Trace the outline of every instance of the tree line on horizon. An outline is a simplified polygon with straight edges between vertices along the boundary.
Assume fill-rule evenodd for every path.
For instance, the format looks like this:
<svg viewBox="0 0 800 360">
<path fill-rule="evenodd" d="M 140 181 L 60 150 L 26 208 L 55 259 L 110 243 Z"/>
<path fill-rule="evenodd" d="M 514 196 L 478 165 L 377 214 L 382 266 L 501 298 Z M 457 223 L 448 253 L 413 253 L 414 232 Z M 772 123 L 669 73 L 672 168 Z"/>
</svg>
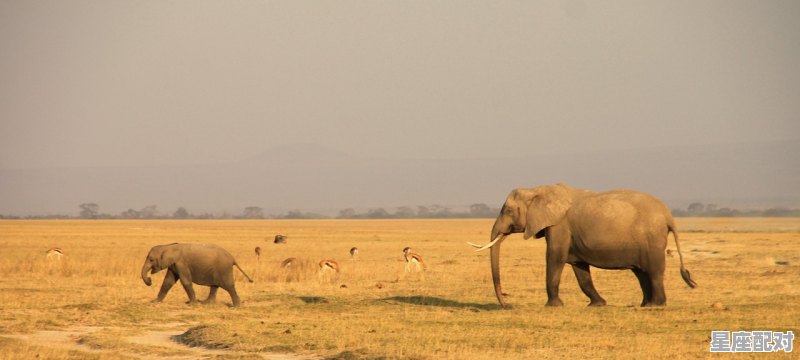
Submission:
<svg viewBox="0 0 800 360">
<path fill-rule="evenodd" d="M 64 214 L 25 216 L 5 216 L 0 214 L 0 219 L 146 219 L 389 219 L 420 218 L 495 218 L 499 212 L 499 208 L 492 208 L 482 203 L 471 204 L 467 211 L 455 211 L 450 208 L 436 204 L 427 206 L 401 206 L 389 211 L 384 208 L 371 208 L 362 213 L 353 208 L 342 209 L 334 216 L 319 213 L 294 210 L 277 214 L 266 214 L 262 208 L 257 206 L 249 206 L 244 208 L 241 213 L 233 214 L 228 212 L 216 213 L 192 213 L 184 207 L 179 207 L 172 213 L 159 211 L 157 205 L 149 205 L 137 210 L 132 208 L 117 214 L 105 213 L 100 211 L 100 206 L 95 203 L 83 203 L 78 206 L 80 210 L 77 216 Z"/>
<path fill-rule="evenodd" d="M 336 216 L 298 210 L 293 210 L 278 214 L 266 214 L 262 208 L 257 206 L 249 206 L 244 208 L 241 213 L 233 214 L 226 212 L 216 214 L 208 213 L 191 213 L 183 206 L 170 213 L 161 212 L 156 205 L 148 205 L 138 210 L 134 209 L 129 209 L 118 214 L 101 213 L 99 204 L 93 203 L 81 203 L 78 216 L 62 214 L 27 216 L 13 216 L 0 214 L 0 219 L 186 219 L 411 219 L 418 218 L 422 219 L 465 218 L 495 218 L 501 209 L 491 207 L 483 203 L 471 204 L 467 210 L 457 211 L 447 207 L 436 204 L 427 206 L 418 206 L 414 207 L 406 206 L 397 207 L 391 212 L 382 207 L 369 209 L 365 212 L 359 212 L 353 208 L 341 209 Z M 775 207 L 763 210 L 741 210 L 724 207 L 720 208 L 714 204 L 706 204 L 694 202 L 685 209 L 672 209 L 673 216 L 678 217 L 800 217 L 800 209 L 792 209 L 781 207 Z"/>
<path fill-rule="evenodd" d="M 741 210 L 724 207 L 720 208 L 715 204 L 705 204 L 698 202 L 693 202 L 685 209 L 673 209 L 672 214 L 676 217 L 800 217 L 800 209 L 791 209 L 783 207 L 774 207 L 763 210 Z"/>
</svg>

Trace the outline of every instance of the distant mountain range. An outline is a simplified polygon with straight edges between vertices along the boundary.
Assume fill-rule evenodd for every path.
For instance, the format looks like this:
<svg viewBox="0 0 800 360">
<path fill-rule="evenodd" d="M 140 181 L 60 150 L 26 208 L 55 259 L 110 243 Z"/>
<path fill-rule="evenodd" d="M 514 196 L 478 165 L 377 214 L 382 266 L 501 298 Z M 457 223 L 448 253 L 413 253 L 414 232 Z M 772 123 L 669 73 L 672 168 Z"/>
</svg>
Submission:
<svg viewBox="0 0 800 360">
<path fill-rule="evenodd" d="M 62 213 L 77 214 L 79 204 L 88 202 L 99 203 L 101 212 L 114 213 L 155 204 L 161 211 L 171 213 L 181 205 L 193 212 L 223 212 L 240 213 L 245 206 L 260 206 L 267 214 L 296 209 L 335 215 L 338 209 L 409 206 L 437 204 L 455 208 L 464 208 L 474 203 L 486 203 L 493 207 L 500 206 L 510 189 L 559 182 L 595 190 L 630 188 L 646 191 L 664 199 L 672 208 L 684 208 L 691 202 L 713 203 L 721 207 L 762 208 L 777 206 L 800 207 L 800 141 L 711 145 L 703 145 L 681 148 L 657 148 L 581 153 L 557 153 L 501 158 L 440 159 L 376 159 L 367 154 L 346 154 L 314 145 L 301 144 L 273 149 L 252 158 L 230 163 L 175 166 L 22 169 L 0 169 L 0 214 L 17 215 Z"/>
</svg>

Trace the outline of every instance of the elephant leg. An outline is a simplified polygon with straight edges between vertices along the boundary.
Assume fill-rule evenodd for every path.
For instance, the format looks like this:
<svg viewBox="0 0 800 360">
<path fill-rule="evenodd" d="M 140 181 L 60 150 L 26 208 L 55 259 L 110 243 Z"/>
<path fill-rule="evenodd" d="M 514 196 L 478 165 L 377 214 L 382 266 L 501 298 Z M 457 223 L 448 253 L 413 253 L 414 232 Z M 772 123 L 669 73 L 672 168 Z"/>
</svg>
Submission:
<svg viewBox="0 0 800 360">
<path fill-rule="evenodd" d="M 169 291 L 175 283 L 177 279 L 177 275 L 169 268 L 165 277 L 156 299 L 156 302 L 162 302 L 165 297 Z"/>
<path fill-rule="evenodd" d="M 666 306 L 666 296 L 663 277 L 665 269 L 665 260 L 664 247 L 659 247 L 659 250 L 651 252 L 648 261 L 648 275 L 649 273 L 652 292 L 650 304 L 652 306 Z"/>
<path fill-rule="evenodd" d="M 186 304 L 193 304 L 197 302 L 196 295 L 192 285 L 191 275 L 187 272 L 185 272 L 184 275 L 180 276 L 180 281 L 186 292 L 189 299 Z"/>
<path fill-rule="evenodd" d="M 559 288 L 561 276 L 565 262 L 558 259 L 553 259 L 548 255 L 546 267 L 546 275 L 547 281 L 546 286 L 548 298 L 547 306 L 563 306 L 563 302 L 559 297 Z"/>
<path fill-rule="evenodd" d="M 207 299 L 203 301 L 203 303 L 210 304 L 215 302 L 216 300 L 216 294 L 219 287 L 220 286 L 211 286 L 210 289 L 209 294 Z"/>
<path fill-rule="evenodd" d="M 241 302 L 239 297 L 233 284 L 226 284 L 221 286 L 225 289 L 229 294 L 232 300 L 232 303 L 234 307 L 238 307 L 239 306 Z"/>
<path fill-rule="evenodd" d="M 606 305 L 606 301 L 599 295 L 595 288 L 591 277 L 589 263 L 580 262 L 572 265 L 572 267 L 581 289 L 586 296 L 590 298 L 590 302 L 589 306 L 601 306 Z"/>
<path fill-rule="evenodd" d="M 666 306 L 666 298 L 663 280 L 663 272 L 654 271 L 649 273 L 650 280 L 652 292 L 649 306 Z"/>
<path fill-rule="evenodd" d="M 637 268 L 633 268 L 632 271 L 636 276 L 640 284 L 643 294 L 643 298 L 641 306 L 648 306 L 652 299 L 653 290 L 650 276 L 642 270 Z"/>
<path fill-rule="evenodd" d="M 563 306 L 563 302 L 559 297 L 559 288 L 562 272 L 568 256 L 568 247 L 565 240 L 560 240 L 569 235 L 559 234 L 551 237 L 549 233 L 546 238 L 547 242 L 546 257 L 546 286 L 548 298 L 546 306 Z"/>
</svg>

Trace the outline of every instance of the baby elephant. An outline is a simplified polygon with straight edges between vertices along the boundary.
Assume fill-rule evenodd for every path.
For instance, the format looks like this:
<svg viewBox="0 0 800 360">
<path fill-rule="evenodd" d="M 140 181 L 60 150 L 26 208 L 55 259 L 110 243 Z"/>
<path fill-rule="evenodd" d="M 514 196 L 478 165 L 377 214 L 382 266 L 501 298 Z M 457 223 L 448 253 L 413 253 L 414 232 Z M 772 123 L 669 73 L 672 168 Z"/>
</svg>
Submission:
<svg viewBox="0 0 800 360">
<path fill-rule="evenodd" d="M 187 293 L 190 304 L 198 302 L 192 284 L 193 283 L 210 287 L 209 297 L 202 303 L 214 303 L 219 286 L 229 292 L 234 306 L 239 306 L 240 299 L 236 292 L 232 267 L 236 266 L 249 281 L 254 282 L 239 266 L 233 256 L 226 250 L 216 245 L 196 244 L 174 244 L 154 246 L 149 252 L 142 268 L 141 275 L 145 284 L 149 286 L 153 283 L 147 273 L 154 274 L 166 268 L 167 272 L 156 301 L 161 302 L 174 284 L 179 280 Z"/>
</svg>

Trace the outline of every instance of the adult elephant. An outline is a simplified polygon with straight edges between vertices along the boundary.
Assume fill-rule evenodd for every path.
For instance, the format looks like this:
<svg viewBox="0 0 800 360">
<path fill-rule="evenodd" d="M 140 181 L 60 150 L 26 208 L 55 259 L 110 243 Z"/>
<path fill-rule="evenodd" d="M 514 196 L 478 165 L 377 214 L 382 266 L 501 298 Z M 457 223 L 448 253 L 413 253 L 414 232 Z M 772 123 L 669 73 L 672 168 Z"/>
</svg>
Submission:
<svg viewBox="0 0 800 360">
<path fill-rule="evenodd" d="M 663 280 L 665 265 L 665 251 L 668 233 L 672 231 L 680 259 L 680 271 L 683 279 L 692 288 L 697 286 L 684 266 L 673 218 L 667 207 L 652 195 L 630 190 L 617 190 L 597 193 L 559 184 L 526 189 L 522 188 L 513 190 L 508 196 L 494 224 L 489 243 L 483 246 L 472 244 L 480 250 L 491 249 L 491 265 L 494 287 L 498 301 L 503 307 L 507 307 L 502 294 L 499 268 L 500 244 L 511 233 L 524 233 L 524 239 L 545 237 L 546 241 L 546 286 L 548 297 L 547 306 L 563 306 L 558 294 L 561 275 L 565 263 L 571 264 L 581 290 L 590 300 L 590 306 L 606 305 L 606 301 L 599 295 L 593 284 L 590 272 L 590 266 L 606 269 L 630 269 L 638 279 L 643 293 L 642 306 L 664 306 L 666 302 Z"/>
<path fill-rule="evenodd" d="M 167 272 L 156 300 L 158 302 L 162 301 L 176 281 L 180 281 L 188 296 L 190 304 L 197 302 L 192 283 L 206 286 L 210 286 L 210 292 L 204 303 L 211 303 L 215 301 L 217 289 L 221 287 L 229 293 L 234 306 L 239 306 L 240 299 L 236 292 L 232 267 L 236 266 L 249 281 L 254 282 L 239 266 L 233 256 L 226 250 L 216 245 L 172 243 L 172 244 L 154 246 L 149 252 L 142 268 L 141 275 L 144 282 L 148 287 L 153 283 L 147 273 L 154 274 L 166 268 Z"/>
</svg>

